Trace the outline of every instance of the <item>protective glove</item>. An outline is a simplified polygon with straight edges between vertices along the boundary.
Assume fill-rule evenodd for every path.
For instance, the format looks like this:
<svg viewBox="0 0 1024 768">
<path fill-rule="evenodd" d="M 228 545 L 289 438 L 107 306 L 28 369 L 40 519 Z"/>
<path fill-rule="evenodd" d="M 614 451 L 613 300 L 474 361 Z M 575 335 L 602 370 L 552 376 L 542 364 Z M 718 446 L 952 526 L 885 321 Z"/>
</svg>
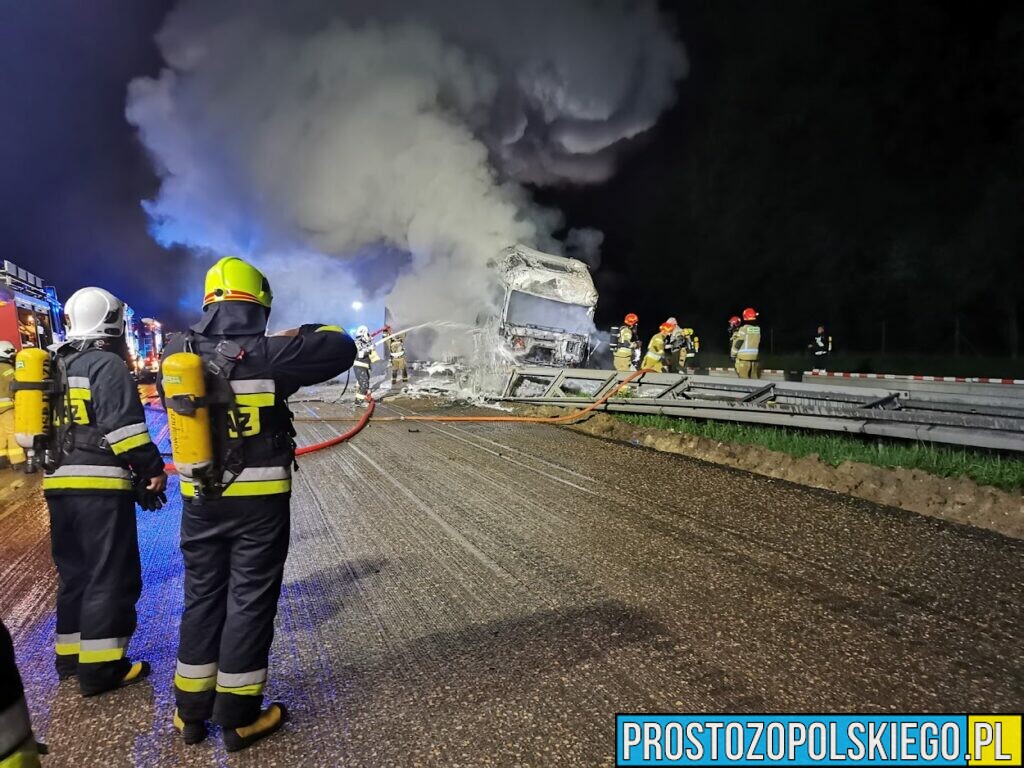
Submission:
<svg viewBox="0 0 1024 768">
<path fill-rule="evenodd" d="M 165 492 L 161 490 L 152 490 L 149 488 L 150 480 L 136 475 L 133 479 L 133 488 L 136 501 L 145 511 L 155 511 L 159 510 L 166 504 L 167 500 Z"/>
</svg>

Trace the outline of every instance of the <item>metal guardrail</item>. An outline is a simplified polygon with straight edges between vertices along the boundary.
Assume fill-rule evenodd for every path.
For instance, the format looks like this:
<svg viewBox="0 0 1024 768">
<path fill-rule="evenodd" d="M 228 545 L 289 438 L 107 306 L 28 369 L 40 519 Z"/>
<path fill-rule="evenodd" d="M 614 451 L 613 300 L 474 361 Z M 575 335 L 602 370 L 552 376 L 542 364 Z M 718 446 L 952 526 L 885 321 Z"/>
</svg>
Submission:
<svg viewBox="0 0 1024 768">
<path fill-rule="evenodd" d="M 731 379 L 722 376 L 647 373 L 629 385 L 627 390 L 598 407 L 601 411 L 683 417 L 794 427 L 992 449 L 1024 452 L 1024 397 L 957 395 L 884 387 L 845 386 L 830 381 L 809 383 Z M 502 400 L 561 406 L 587 406 L 615 389 L 630 373 L 614 371 L 525 367 L 512 370 L 502 394 Z"/>
</svg>

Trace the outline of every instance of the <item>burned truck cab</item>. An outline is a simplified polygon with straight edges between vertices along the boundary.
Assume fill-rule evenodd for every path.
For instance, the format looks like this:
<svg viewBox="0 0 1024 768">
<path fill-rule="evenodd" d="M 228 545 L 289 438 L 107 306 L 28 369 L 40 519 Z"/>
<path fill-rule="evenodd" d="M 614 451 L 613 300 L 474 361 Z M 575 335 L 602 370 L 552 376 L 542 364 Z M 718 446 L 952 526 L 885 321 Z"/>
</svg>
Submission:
<svg viewBox="0 0 1024 768">
<path fill-rule="evenodd" d="M 518 362 L 559 367 L 578 367 L 584 365 L 589 357 L 594 329 L 593 318 L 598 295 L 587 266 L 578 260 L 544 253 L 519 245 L 505 249 L 500 264 L 500 275 L 504 293 L 499 322 L 499 333 Z"/>
</svg>

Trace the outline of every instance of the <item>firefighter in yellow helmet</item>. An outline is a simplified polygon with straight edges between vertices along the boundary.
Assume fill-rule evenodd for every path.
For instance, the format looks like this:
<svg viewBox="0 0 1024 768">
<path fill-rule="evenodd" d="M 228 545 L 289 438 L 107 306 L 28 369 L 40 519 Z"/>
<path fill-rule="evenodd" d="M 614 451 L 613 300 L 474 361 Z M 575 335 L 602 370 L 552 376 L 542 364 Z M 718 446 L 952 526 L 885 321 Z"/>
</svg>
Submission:
<svg viewBox="0 0 1024 768">
<path fill-rule="evenodd" d="M 634 313 L 630 313 L 625 316 L 623 325 L 614 331 L 612 340 L 613 348 L 613 358 L 614 368 L 618 371 L 632 371 L 635 352 L 639 347 L 636 327 L 638 323 L 638 316 Z"/>
<path fill-rule="evenodd" d="M 226 257 L 217 262 L 207 273 L 202 319 L 167 345 L 163 359 L 186 350 L 200 356 L 206 368 L 206 392 L 223 394 L 207 398 L 214 450 L 212 483 L 181 481 L 183 503 L 180 542 L 185 568 L 185 596 L 174 681 L 176 708 L 173 721 L 187 744 L 198 743 L 207 737 L 207 720 L 220 725 L 227 751 L 237 751 L 278 730 L 288 715 L 283 703 L 262 707 L 275 618 L 289 542 L 291 473 L 295 455 L 294 430 L 286 400 L 302 387 L 332 379 L 352 366 L 356 345 L 340 327 L 322 323 L 309 324 L 268 337 L 266 330 L 272 302 L 271 284 L 259 270 L 239 258 Z"/>
<path fill-rule="evenodd" d="M 742 313 L 743 323 L 734 332 L 731 338 L 731 345 L 730 354 L 734 361 L 734 366 L 739 378 L 760 379 L 759 346 L 761 333 L 760 328 L 756 323 L 758 315 L 755 309 L 748 307 Z"/>
<path fill-rule="evenodd" d="M 695 335 L 694 329 L 688 327 L 682 329 L 683 348 L 680 357 L 680 372 L 684 372 L 690 368 L 696 368 L 697 364 L 696 359 L 700 346 L 700 342 L 699 337 Z"/>
<path fill-rule="evenodd" d="M 673 327 L 667 323 L 663 323 L 659 328 L 659 332 L 653 335 L 649 342 L 647 351 L 640 365 L 641 369 L 646 369 L 658 372 L 664 371 L 664 364 L 666 344 L 666 340 L 671 334 Z"/>
<path fill-rule="evenodd" d="M 13 343 L 5 340 L 0 342 L 0 469 L 9 466 L 18 466 L 26 462 L 26 455 L 23 448 L 19 446 L 15 439 L 13 394 L 10 386 L 14 382 L 16 349 Z"/>
</svg>

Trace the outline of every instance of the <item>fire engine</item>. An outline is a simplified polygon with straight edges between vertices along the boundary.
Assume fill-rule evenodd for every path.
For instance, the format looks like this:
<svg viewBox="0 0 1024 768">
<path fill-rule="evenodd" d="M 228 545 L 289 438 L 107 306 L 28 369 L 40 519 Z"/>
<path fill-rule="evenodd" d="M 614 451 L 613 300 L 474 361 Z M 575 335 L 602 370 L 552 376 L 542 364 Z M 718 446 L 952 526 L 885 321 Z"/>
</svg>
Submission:
<svg viewBox="0 0 1024 768">
<path fill-rule="evenodd" d="M 65 340 L 62 316 L 62 306 L 53 287 L 45 285 L 42 279 L 9 261 L 4 260 L 0 269 L 0 339 L 11 341 L 19 350 L 26 347 L 45 348 L 54 343 Z"/>
<path fill-rule="evenodd" d="M 163 348 L 163 335 L 161 323 L 150 317 L 137 318 L 134 309 L 125 306 L 126 339 L 130 357 L 132 371 L 139 381 L 155 380 L 159 367 L 160 355 Z"/>
</svg>

